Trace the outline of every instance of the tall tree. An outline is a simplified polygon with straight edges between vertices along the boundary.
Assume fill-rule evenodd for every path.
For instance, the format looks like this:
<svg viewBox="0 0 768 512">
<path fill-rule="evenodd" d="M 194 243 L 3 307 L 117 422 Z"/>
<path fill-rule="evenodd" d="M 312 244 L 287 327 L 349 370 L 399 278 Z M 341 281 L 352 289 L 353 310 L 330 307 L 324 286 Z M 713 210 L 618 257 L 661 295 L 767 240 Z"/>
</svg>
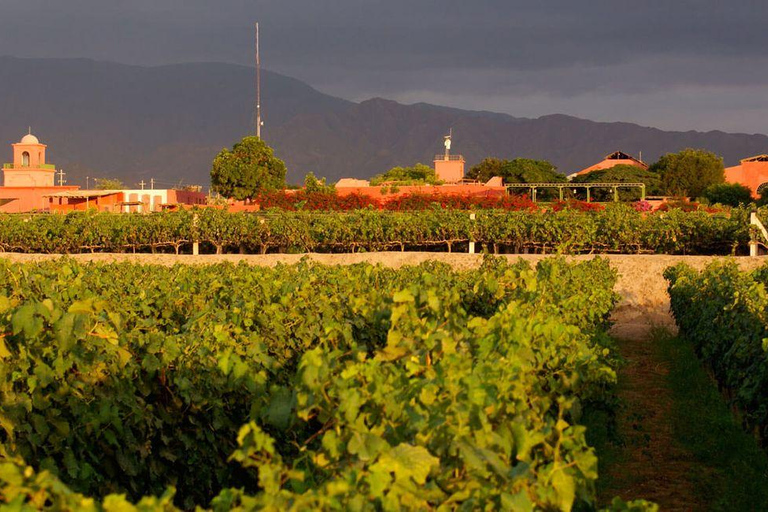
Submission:
<svg viewBox="0 0 768 512">
<path fill-rule="evenodd" d="M 211 174 L 212 189 L 225 197 L 241 200 L 251 199 L 261 192 L 285 188 L 286 167 L 283 161 L 274 156 L 273 150 L 262 140 L 257 137 L 249 136 L 234 145 L 231 151 L 225 148 L 214 158 Z"/>
<path fill-rule="evenodd" d="M 502 177 L 505 183 L 539 183 L 562 182 L 566 181 L 566 177 L 557 171 L 556 167 L 547 161 L 519 158 L 511 160 L 502 160 L 494 158 L 487 158 L 469 170 L 467 176 L 483 183 L 496 176 Z"/>
<path fill-rule="evenodd" d="M 700 197 L 709 186 L 725 182 L 723 159 L 713 153 L 705 150 L 689 149 L 682 150 L 678 153 L 664 155 L 660 160 L 651 166 L 650 171 L 657 172 L 661 175 L 662 185 L 667 194 L 695 198 Z"/>
</svg>

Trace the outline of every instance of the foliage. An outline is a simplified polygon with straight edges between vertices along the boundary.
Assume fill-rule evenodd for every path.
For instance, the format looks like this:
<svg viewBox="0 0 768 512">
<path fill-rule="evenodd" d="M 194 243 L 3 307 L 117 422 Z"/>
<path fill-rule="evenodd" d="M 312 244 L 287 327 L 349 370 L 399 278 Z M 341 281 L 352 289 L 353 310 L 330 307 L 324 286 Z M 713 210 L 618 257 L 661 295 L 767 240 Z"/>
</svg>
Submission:
<svg viewBox="0 0 768 512">
<path fill-rule="evenodd" d="M 73 212 L 66 215 L 0 215 L 0 250 L 16 252 L 53 253 L 154 251 L 158 250 L 189 251 L 193 241 L 201 242 L 203 251 L 215 248 L 217 252 L 236 250 L 244 253 L 287 252 L 343 252 L 440 247 L 451 248 L 473 241 L 490 249 L 521 252 L 525 249 L 571 253 L 596 252 L 691 254 L 731 254 L 739 246 L 745 247 L 751 241 L 747 209 L 737 209 L 713 214 L 703 211 L 684 212 L 676 208 L 664 213 L 644 214 L 625 204 L 609 204 L 601 211 L 578 211 L 574 208 L 531 210 L 528 203 L 508 198 L 510 209 L 476 209 L 474 221 L 468 211 L 444 208 L 435 204 L 422 211 L 382 211 L 367 209 L 325 213 L 274 209 L 256 213 L 234 213 L 214 208 L 152 213 L 147 215 Z"/>
<path fill-rule="evenodd" d="M 293 192 L 282 191 L 258 194 L 253 201 L 263 209 L 277 208 L 288 211 L 304 210 L 309 211 L 348 211 L 371 207 L 380 208 L 380 202 L 369 196 L 356 193 L 340 195 L 335 191 L 311 191 L 307 188 Z"/>
<path fill-rule="evenodd" d="M 335 192 L 335 185 L 331 184 L 330 185 L 326 184 L 326 178 L 317 179 L 314 174 L 311 172 L 304 177 L 304 191 L 308 193 L 320 193 L 331 194 Z"/>
<path fill-rule="evenodd" d="M 477 209 L 535 210 L 539 207 L 524 195 L 517 196 L 497 195 L 491 196 L 412 193 L 386 197 L 380 200 L 367 195 L 355 193 L 341 195 L 334 191 L 330 193 L 301 191 L 294 192 L 283 191 L 259 194 L 254 200 L 262 209 L 277 208 L 292 211 L 301 210 L 324 211 L 349 211 L 364 208 L 393 211 L 421 211 L 431 209 L 438 205 L 443 208 L 468 210 Z"/>
<path fill-rule="evenodd" d="M 683 264 L 667 269 L 665 276 L 668 280 L 673 314 L 683 336 L 692 342 L 697 354 L 711 369 L 718 382 L 729 391 L 732 403 L 743 415 L 744 421 L 756 431 L 762 440 L 768 439 L 768 398 L 765 392 L 768 387 L 768 295 L 765 288 L 768 283 L 768 267 L 764 267 L 752 273 L 740 271 L 736 262 L 715 262 L 700 273 Z"/>
<path fill-rule="evenodd" d="M 735 207 L 752 203 L 753 201 L 751 189 L 743 185 L 736 183 L 722 183 L 709 186 L 703 193 L 703 197 L 707 199 L 710 204 L 720 204 Z"/>
<path fill-rule="evenodd" d="M 642 201 L 637 201 L 631 204 L 636 211 L 641 212 L 650 212 L 654 209 L 651 203 L 647 201 L 641 200 Z"/>
<path fill-rule="evenodd" d="M 385 201 L 382 205 L 383 209 L 394 211 L 418 211 L 430 209 L 438 205 L 442 208 L 466 210 L 481 209 L 499 209 L 515 211 L 525 210 L 530 211 L 538 210 L 538 206 L 525 195 L 515 196 L 504 195 L 500 196 L 486 196 L 431 194 L 422 194 L 415 193 L 398 196 Z"/>
<path fill-rule="evenodd" d="M 482 182 L 486 182 L 496 176 L 502 177 L 505 183 L 540 183 L 563 182 L 567 181 L 566 177 L 557 171 L 556 167 L 547 161 L 519 158 L 511 160 L 502 160 L 495 158 L 486 158 L 478 164 L 472 167 L 467 174 L 467 177 Z"/>
<path fill-rule="evenodd" d="M 125 185 L 120 179 L 114 178 L 99 178 L 95 180 L 96 184 L 95 189 L 100 190 L 120 190 L 125 189 Z"/>
<path fill-rule="evenodd" d="M 601 211 L 605 210 L 605 206 L 601 204 L 597 203 L 581 201 L 573 199 L 561 201 L 555 201 L 552 205 L 553 211 L 561 211 L 566 209 L 570 209 L 583 212 L 597 211 Z"/>
<path fill-rule="evenodd" d="M 616 274 L 603 259 L 570 265 L 559 259 L 543 261 L 535 272 L 526 264 L 489 259 L 476 271 L 456 272 L 436 262 L 396 270 L 368 265 L 324 267 L 304 262 L 294 267 L 260 268 L 225 264 L 205 267 L 80 264 L 70 260 L 24 265 L 0 262 L 0 401 L 0 501 L 21 509 L 48 506 L 97 510 L 132 510 L 123 495 L 139 502 L 139 510 L 170 510 L 210 505 L 214 510 L 423 509 L 428 508 L 566 510 L 593 506 L 597 461 L 578 422 L 582 402 L 610 402 L 616 376 L 610 350 L 597 343 L 614 305 Z M 642 509 L 648 505 L 615 503 L 616 509 Z"/>
<path fill-rule="evenodd" d="M 646 185 L 646 194 L 651 196 L 663 194 L 660 174 L 651 170 L 647 170 L 632 165 L 622 164 L 606 169 L 598 170 L 574 177 L 572 183 L 642 183 Z M 641 196 L 640 190 L 619 190 L 621 200 L 639 200 Z M 594 189 L 592 193 L 596 199 L 600 199 L 602 194 L 604 199 L 612 199 L 607 196 L 612 195 L 612 191 L 600 190 Z"/>
<path fill-rule="evenodd" d="M 261 139 L 252 136 L 244 138 L 233 146 L 232 150 L 223 149 L 214 160 L 211 172 L 212 189 L 226 197 L 241 200 L 250 200 L 260 192 L 285 188 L 286 167 L 283 161 L 275 157 L 272 149 Z"/>
<path fill-rule="evenodd" d="M 393 183 L 401 185 L 438 185 L 443 183 L 437 177 L 434 168 L 418 163 L 411 167 L 395 167 L 384 173 L 374 176 L 370 181 L 371 186 Z"/>
<path fill-rule="evenodd" d="M 713 153 L 705 150 L 685 149 L 678 153 L 665 155 L 657 162 L 651 166 L 650 171 L 660 174 L 663 188 L 668 195 L 681 196 L 692 198 L 700 197 L 707 188 L 712 185 L 723 183 L 725 179 L 723 160 Z"/>
</svg>

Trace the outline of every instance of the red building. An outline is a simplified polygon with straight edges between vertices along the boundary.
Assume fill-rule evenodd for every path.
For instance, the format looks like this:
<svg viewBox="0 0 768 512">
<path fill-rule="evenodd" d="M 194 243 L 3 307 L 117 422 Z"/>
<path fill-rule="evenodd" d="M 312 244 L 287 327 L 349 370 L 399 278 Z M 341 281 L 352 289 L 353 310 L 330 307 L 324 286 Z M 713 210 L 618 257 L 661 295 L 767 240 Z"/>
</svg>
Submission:
<svg viewBox="0 0 768 512">
<path fill-rule="evenodd" d="M 58 187 L 54 185 L 55 172 L 55 166 L 46 162 L 46 145 L 40 143 L 37 137 L 29 133 L 23 137 L 19 143 L 13 144 L 13 162 L 3 164 L 3 184 L 0 188 L 0 213 L 17 213 L 48 210 L 48 200 L 45 195 L 67 191 L 75 190 L 79 187 Z"/>
<path fill-rule="evenodd" d="M 644 170 L 646 170 L 650 167 L 639 159 L 635 158 L 628 154 L 620 151 L 617 151 L 605 157 L 601 162 L 570 175 L 569 178 L 571 178 L 589 173 L 595 171 L 608 169 L 620 165 L 628 165 L 637 167 Z"/>
<path fill-rule="evenodd" d="M 47 195 L 50 210 L 56 212 L 63 212 L 92 209 L 99 211 L 129 213 L 138 212 L 142 213 L 155 212 L 168 208 L 184 205 L 190 206 L 207 204 L 207 196 L 199 191 L 163 189 L 150 189 L 138 190 L 85 190 L 63 191 L 52 193 Z"/>
<path fill-rule="evenodd" d="M 727 183 L 736 183 L 741 184 L 749 188 L 752 192 L 753 197 L 759 197 L 758 189 L 763 185 L 768 183 L 768 155 L 761 155 L 753 157 L 747 158 L 741 161 L 740 165 L 725 169 L 725 178 Z"/>
</svg>

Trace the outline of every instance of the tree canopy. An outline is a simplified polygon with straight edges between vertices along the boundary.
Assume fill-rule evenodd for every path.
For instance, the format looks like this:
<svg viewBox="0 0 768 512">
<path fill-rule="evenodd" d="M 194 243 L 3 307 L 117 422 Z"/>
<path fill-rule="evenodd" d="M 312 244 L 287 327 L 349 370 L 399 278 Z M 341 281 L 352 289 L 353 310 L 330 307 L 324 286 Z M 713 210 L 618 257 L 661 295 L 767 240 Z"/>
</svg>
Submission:
<svg viewBox="0 0 768 512">
<path fill-rule="evenodd" d="M 273 150 L 262 140 L 257 137 L 249 136 L 234 145 L 231 151 L 225 148 L 214 158 L 211 174 L 212 189 L 226 197 L 242 200 L 251 199 L 261 192 L 285 188 L 286 167 L 283 161 L 274 156 Z"/>
<path fill-rule="evenodd" d="M 304 180 L 304 188 L 306 192 L 310 193 L 314 192 L 321 193 L 335 193 L 335 185 L 333 184 L 327 185 L 325 177 L 318 179 L 311 171 L 310 173 L 306 174 Z"/>
<path fill-rule="evenodd" d="M 511 160 L 503 160 L 495 158 L 486 158 L 478 164 L 472 167 L 466 176 L 470 178 L 482 182 L 486 182 L 496 176 L 502 177 L 505 183 L 526 183 L 563 182 L 567 181 L 566 177 L 557 171 L 556 167 L 547 161 L 519 158 Z"/>
<path fill-rule="evenodd" d="M 736 207 L 742 204 L 750 204 L 753 200 L 751 189 L 741 184 L 735 183 L 720 183 L 708 187 L 703 193 L 703 197 L 707 199 L 710 204 L 719 204 Z"/>
<path fill-rule="evenodd" d="M 120 179 L 114 178 L 97 178 L 95 188 L 98 190 L 118 190 L 125 189 L 125 185 Z"/>
<path fill-rule="evenodd" d="M 370 180 L 370 184 L 374 186 L 380 185 L 384 183 L 395 183 L 405 185 L 424 185 L 422 184 L 435 185 L 443 183 L 438 180 L 434 168 L 418 163 L 411 167 L 395 167 L 382 174 L 376 175 Z"/>
<path fill-rule="evenodd" d="M 695 198 L 700 197 L 709 186 L 716 184 L 723 183 L 725 179 L 723 160 L 713 153 L 705 150 L 685 149 L 677 153 L 664 155 L 660 160 L 651 166 L 650 170 L 660 174 L 662 185 L 667 194 Z"/>
<path fill-rule="evenodd" d="M 606 169 L 596 170 L 573 178 L 572 183 L 642 183 L 646 185 L 646 194 L 651 195 L 658 195 L 663 194 L 663 189 L 661 181 L 661 177 L 658 173 L 635 166 L 626 164 L 621 164 Z"/>
</svg>

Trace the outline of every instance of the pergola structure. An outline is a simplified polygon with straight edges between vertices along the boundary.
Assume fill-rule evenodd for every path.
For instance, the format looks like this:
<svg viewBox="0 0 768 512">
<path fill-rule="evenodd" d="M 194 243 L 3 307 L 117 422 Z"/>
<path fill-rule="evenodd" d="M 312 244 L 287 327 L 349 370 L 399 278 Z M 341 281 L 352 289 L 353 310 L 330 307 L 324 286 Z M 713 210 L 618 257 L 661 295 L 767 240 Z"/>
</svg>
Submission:
<svg viewBox="0 0 768 512">
<path fill-rule="evenodd" d="M 559 193 L 559 198 L 562 202 L 564 198 L 564 191 L 571 188 L 575 193 L 577 189 L 586 189 L 587 202 L 591 202 L 591 189 L 603 189 L 612 190 L 615 202 L 619 202 L 619 189 L 640 189 L 641 193 L 641 200 L 645 200 L 646 196 L 646 186 L 642 183 L 571 183 L 528 183 L 506 184 L 507 194 L 512 189 L 529 189 L 531 193 L 531 200 L 537 202 L 537 191 L 540 189 L 557 189 Z"/>
</svg>

